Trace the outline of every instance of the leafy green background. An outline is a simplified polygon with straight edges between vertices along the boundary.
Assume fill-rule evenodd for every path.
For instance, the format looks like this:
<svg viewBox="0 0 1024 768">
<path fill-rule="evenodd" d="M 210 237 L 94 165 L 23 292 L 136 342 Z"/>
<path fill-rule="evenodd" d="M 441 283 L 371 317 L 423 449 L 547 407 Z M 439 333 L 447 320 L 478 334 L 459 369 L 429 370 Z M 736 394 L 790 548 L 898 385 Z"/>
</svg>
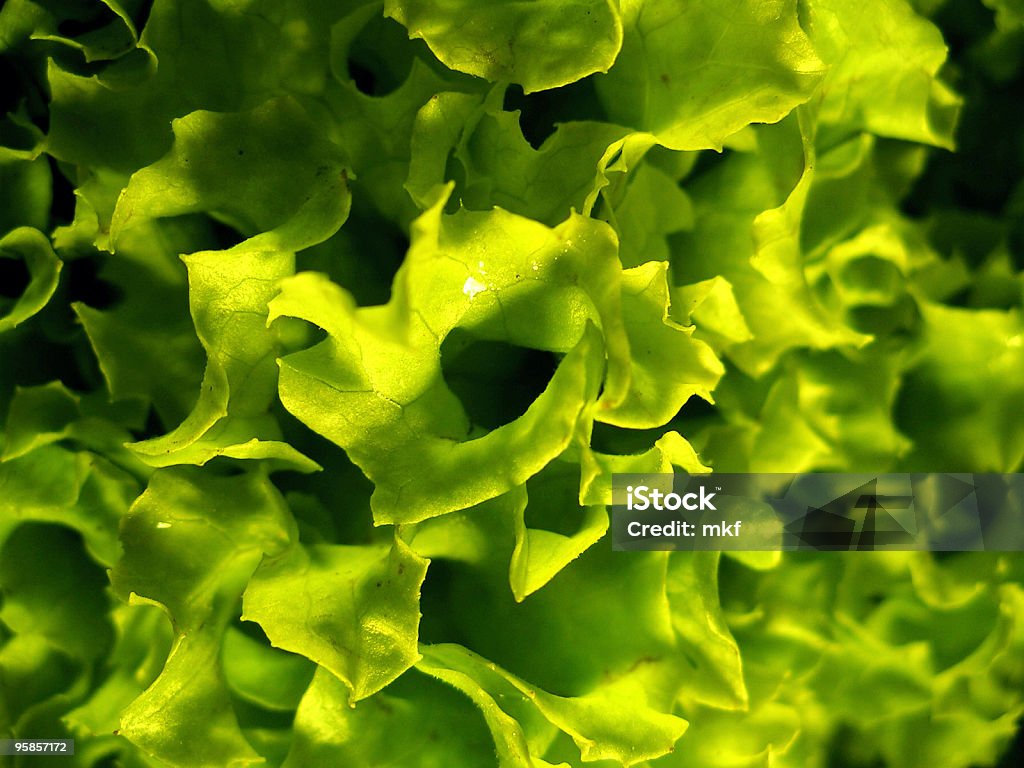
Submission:
<svg viewBox="0 0 1024 768">
<path fill-rule="evenodd" d="M 1024 709 L 1024 559 L 1014 553 L 612 553 L 606 536 L 612 473 L 670 471 L 1024 472 L 1024 8 L 1014 0 L 538 0 L 528 3 L 421 0 L 8 0 L 0 10 L 0 182 L 0 737 L 75 738 L 75 758 L 8 757 L 11 766 L 481 766 L 964 767 L 1019 761 L 1008 749 Z"/>
</svg>

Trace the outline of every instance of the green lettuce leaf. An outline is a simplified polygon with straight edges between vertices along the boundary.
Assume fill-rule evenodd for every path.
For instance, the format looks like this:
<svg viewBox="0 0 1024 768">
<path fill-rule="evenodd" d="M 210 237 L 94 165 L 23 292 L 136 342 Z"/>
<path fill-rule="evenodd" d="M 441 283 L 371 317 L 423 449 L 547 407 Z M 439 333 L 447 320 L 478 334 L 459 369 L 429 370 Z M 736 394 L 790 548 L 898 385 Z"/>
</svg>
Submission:
<svg viewBox="0 0 1024 768">
<path fill-rule="evenodd" d="M 15 151 L 0 146 L 0 233 L 6 234 L 21 226 L 42 230 L 46 230 L 52 199 L 51 179 L 45 158 L 37 157 L 35 151 Z"/>
<path fill-rule="evenodd" d="M 925 322 L 922 349 L 907 373 L 896 407 L 898 423 L 915 444 L 905 461 L 907 467 L 925 466 L 953 471 L 968 466 L 994 472 L 1008 472 L 1019 468 L 1024 460 L 1024 434 L 1021 423 L 1022 415 L 1016 405 L 1021 395 L 1020 379 L 1013 374 L 1024 362 L 1020 311 L 973 310 L 922 304 L 921 309 Z"/>
<path fill-rule="evenodd" d="M 821 87 L 819 120 L 834 132 L 866 131 L 879 135 L 951 148 L 961 99 L 936 76 L 946 57 L 947 49 L 940 32 L 932 23 L 918 15 L 908 2 L 873 2 L 867 5 L 846 0 L 817 0 L 806 5 L 806 27 L 816 50 L 830 70 Z"/>
<path fill-rule="evenodd" d="M 217 477 L 191 468 L 158 471 L 122 522 L 121 537 L 126 552 L 109 576 L 116 595 L 130 603 L 157 604 L 165 610 L 175 631 L 175 640 L 160 676 L 120 714 L 120 732 L 148 752 L 173 765 L 253 765 L 263 761 L 242 734 L 231 705 L 220 658 L 224 634 L 230 621 L 236 617 L 237 603 L 264 553 L 274 555 L 284 550 L 295 535 L 294 524 L 282 498 L 264 476 L 248 475 Z M 179 737 L 184 730 L 192 734 L 186 743 Z"/>
<path fill-rule="evenodd" d="M 329 671 L 319 668 L 296 713 L 294 739 L 283 768 L 327 768 L 341 764 L 361 768 L 415 764 L 427 768 L 440 768 L 451 764 L 454 754 L 465 764 L 493 764 L 495 747 L 479 714 L 465 697 L 434 679 L 422 674 L 406 674 L 380 692 L 364 700 L 356 707 L 349 706 L 349 690 Z"/>
<path fill-rule="evenodd" d="M 638 429 L 658 427 L 669 421 L 693 395 L 711 401 L 711 393 L 724 371 L 720 361 L 705 343 L 692 337 L 693 329 L 680 326 L 669 317 L 668 263 L 649 262 L 623 273 L 622 312 L 632 356 L 630 389 L 623 402 L 598 412 L 597 420 L 617 426 Z"/>
<path fill-rule="evenodd" d="M 725 12 L 711 0 L 682 6 L 669 0 L 627 0 L 621 3 L 625 32 L 622 51 L 609 73 L 596 79 L 596 86 L 611 120 L 655 135 L 661 144 L 679 150 L 720 149 L 727 138 L 751 123 L 775 123 L 811 97 L 826 68 L 798 22 L 796 3 L 779 0 L 768 2 L 740 1 Z"/>
<path fill-rule="evenodd" d="M 377 522 L 412 522 L 467 507 L 507 491 L 523 482 L 566 448 L 587 403 L 594 403 L 604 362 L 600 334 L 592 324 L 601 322 L 612 366 L 623 360 L 628 343 L 621 328 L 616 287 L 618 266 L 610 233 L 599 224 L 576 216 L 554 230 L 498 210 L 485 214 L 466 213 L 443 218 L 438 204 L 418 221 L 412 249 L 396 279 L 390 304 L 358 310 L 343 290 L 315 273 L 303 273 L 284 283 L 282 293 L 271 305 L 271 319 L 283 316 L 299 317 L 324 329 L 329 337 L 317 346 L 282 359 L 280 395 L 285 406 L 301 420 L 342 447 L 376 485 L 372 504 Z M 440 361 L 440 344 L 455 327 L 527 347 L 565 355 L 545 391 L 519 419 L 474 439 L 464 409 L 442 380 Z M 500 261 L 473 246 L 479 231 L 502 236 Z M 569 313 L 571 324 L 563 328 L 536 324 L 535 296 L 554 317 Z M 617 376 L 606 385 L 605 398 L 622 390 L 628 371 L 619 364 Z M 502 454 L 515 456 L 506 473 L 495 474 L 491 460 Z M 595 253 L 601 253 L 601 270 L 595 269 Z"/>
<path fill-rule="evenodd" d="M 29 226 L 8 231 L 0 240 L 0 259 L 14 259 L 23 263 L 29 275 L 29 281 L 22 292 L 12 300 L 0 297 L 0 334 L 10 331 L 36 314 L 48 303 L 56 289 L 63 264 L 54 252 L 46 236 Z"/>
<path fill-rule="evenodd" d="M 384 0 L 385 13 L 402 23 L 413 38 L 422 38 L 441 61 L 451 68 L 494 81 L 520 83 L 526 93 L 565 85 L 595 72 L 606 72 L 614 61 L 622 43 L 622 27 L 617 4 L 606 0 L 581 0 L 571 3 L 546 0 L 526 6 L 515 4 L 480 5 L 464 0 L 453 4 L 421 0 Z"/>
<path fill-rule="evenodd" d="M 481 708 L 494 736 L 499 755 L 499 764 L 527 766 L 534 762 L 531 753 L 543 744 L 544 735 L 531 732 L 544 730 L 544 721 L 567 734 L 574 740 L 584 761 L 612 760 L 625 767 L 666 754 L 685 731 L 687 723 L 682 719 L 654 711 L 640 705 L 631 706 L 630 717 L 623 717 L 620 697 L 614 692 L 598 692 L 578 697 L 559 697 L 534 687 L 458 645 L 435 645 L 422 648 L 423 657 L 417 668 L 461 690 Z M 507 710 L 520 714 L 525 723 L 512 716 Z M 539 720 L 535 726 L 530 720 Z"/>
<path fill-rule="evenodd" d="M 330 546 L 296 547 L 277 558 L 263 562 L 244 591 L 243 619 L 259 623 L 275 646 L 304 655 L 336 676 L 350 690 L 350 705 L 380 691 L 419 660 L 417 644 L 419 617 L 419 591 L 428 565 L 397 537 L 392 546 Z M 304 611 L 296 612 L 296 601 L 306 606 Z"/>
<path fill-rule="evenodd" d="M 242 231 L 259 233 L 226 251 L 205 251 L 187 256 L 192 317 L 209 360 L 198 400 L 190 415 L 170 434 L 135 445 L 136 453 L 156 466 L 185 463 L 202 464 L 219 455 L 240 459 L 271 459 L 306 472 L 318 466 L 282 441 L 269 409 L 276 386 L 275 355 L 279 348 L 277 338 L 265 328 L 263 316 L 280 280 L 294 271 L 294 252 L 328 238 L 345 221 L 350 203 L 347 175 L 337 148 L 316 133 L 315 125 L 297 104 L 288 100 L 269 103 L 251 113 L 231 114 L 195 113 L 174 124 L 179 138 L 169 156 L 133 175 L 117 204 L 111 226 L 111 242 L 115 247 L 123 231 L 148 219 L 204 211 L 226 218 Z M 272 196 L 261 186 L 253 186 L 248 197 L 240 199 L 229 191 L 256 173 L 276 188 Z M 299 142 L 304 148 L 305 173 L 297 173 L 293 158 L 285 165 L 278 160 L 282 148 Z"/>
</svg>

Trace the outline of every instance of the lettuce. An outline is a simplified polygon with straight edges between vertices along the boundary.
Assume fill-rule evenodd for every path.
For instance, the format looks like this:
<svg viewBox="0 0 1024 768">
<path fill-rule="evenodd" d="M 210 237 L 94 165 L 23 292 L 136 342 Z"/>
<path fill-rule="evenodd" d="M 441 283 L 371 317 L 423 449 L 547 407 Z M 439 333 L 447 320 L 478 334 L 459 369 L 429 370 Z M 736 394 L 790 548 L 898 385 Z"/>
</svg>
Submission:
<svg viewBox="0 0 1024 768">
<path fill-rule="evenodd" d="M 0 72 L 10 87 L 0 107 L 0 738 L 75 738 L 76 750 L 61 766 L 640 766 L 1007 766 L 1024 707 L 1024 562 L 1019 553 L 612 552 L 607 536 L 612 474 L 631 472 L 1024 472 L 1022 305 L 1024 301 L 1024 125 L 1016 100 L 1024 75 L 1024 13 L 1011 0 L 712 0 L 374 1 L 10 0 L 0 8 Z"/>
</svg>

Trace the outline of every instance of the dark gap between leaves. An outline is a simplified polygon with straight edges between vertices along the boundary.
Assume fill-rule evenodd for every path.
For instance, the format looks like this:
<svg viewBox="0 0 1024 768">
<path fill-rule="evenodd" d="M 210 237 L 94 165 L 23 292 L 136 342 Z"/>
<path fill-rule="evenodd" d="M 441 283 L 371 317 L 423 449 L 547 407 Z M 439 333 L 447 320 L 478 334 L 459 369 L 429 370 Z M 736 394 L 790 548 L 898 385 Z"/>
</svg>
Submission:
<svg viewBox="0 0 1024 768">
<path fill-rule="evenodd" d="M 509 423 L 522 416 L 547 386 L 557 366 L 556 358 L 552 353 L 513 345 L 505 342 L 479 339 L 469 332 L 461 329 L 456 329 L 450 333 L 441 346 L 441 363 L 444 379 L 450 389 L 459 399 L 473 424 L 492 430 Z"/>
</svg>

